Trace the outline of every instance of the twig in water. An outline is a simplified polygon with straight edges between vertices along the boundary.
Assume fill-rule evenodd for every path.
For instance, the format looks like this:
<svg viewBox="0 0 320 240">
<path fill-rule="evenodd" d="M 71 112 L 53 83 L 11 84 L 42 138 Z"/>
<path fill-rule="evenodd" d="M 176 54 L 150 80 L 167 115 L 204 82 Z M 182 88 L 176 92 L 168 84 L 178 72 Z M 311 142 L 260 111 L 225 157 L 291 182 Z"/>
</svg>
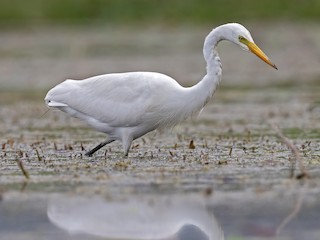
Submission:
<svg viewBox="0 0 320 240">
<path fill-rule="evenodd" d="M 301 191 L 296 201 L 293 209 L 289 214 L 280 224 L 277 228 L 276 231 L 276 235 L 279 236 L 279 235 L 284 228 L 285 227 L 287 226 L 289 222 L 291 222 L 294 217 L 300 212 L 303 201 L 305 195 L 305 191 L 304 190 L 307 186 L 307 182 L 305 182 L 301 189 Z"/>
<path fill-rule="evenodd" d="M 286 137 L 284 135 L 276 124 L 272 123 L 271 125 L 274 130 L 275 131 L 277 136 L 291 151 L 294 156 L 295 160 L 295 161 L 292 166 L 292 178 L 294 175 L 294 167 L 296 162 L 298 161 L 301 174 L 295 177 L 299 179 L 307 177 L 309 177 L 309 176 L 306 170 L 302 159 L 300 155 L 299 151 L 295 145 Z"/>
</svg>

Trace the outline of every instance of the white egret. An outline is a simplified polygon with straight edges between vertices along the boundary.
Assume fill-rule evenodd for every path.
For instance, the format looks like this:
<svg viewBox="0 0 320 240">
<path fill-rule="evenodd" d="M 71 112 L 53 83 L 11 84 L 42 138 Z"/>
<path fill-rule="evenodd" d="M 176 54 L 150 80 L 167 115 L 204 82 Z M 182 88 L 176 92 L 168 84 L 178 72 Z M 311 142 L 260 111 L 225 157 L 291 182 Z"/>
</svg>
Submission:
<svg viewBox="0 0 320 240">
<path fill-rule="evenodd" d="M 136 72 L 116 73 L 101 75 L 81 80 L 66 80 L 53 88 L 46 94 L 45 101 L 47 105 L 63 111 L 72 116 L 83 120 L 90 126 L 99 131 L 107 134 L 107 139 L 85 154 L 89 156 L 107 144 L 117 140 L 122 141 L 124 152 L 127 157 L 132 141 L 155 129 L 162 128 L 176 124 L 201 110 L 213 95 L 221 79 L 221 63 L 216 47 L 221 40 L 228 40 L 239 46 L 244 50 L 252 52 L 272 67 L 277 68 L 254 42 L 249 31 L 241 25 L 236 23 L 227 23 L 212 30 L 205 39 L 204 43 L 203 52 L 207 67 L 207 72 L 201 81 L 191 87 L 182 87 L 172 78 L 164 74 L 153 72 Z"/>
</svg>

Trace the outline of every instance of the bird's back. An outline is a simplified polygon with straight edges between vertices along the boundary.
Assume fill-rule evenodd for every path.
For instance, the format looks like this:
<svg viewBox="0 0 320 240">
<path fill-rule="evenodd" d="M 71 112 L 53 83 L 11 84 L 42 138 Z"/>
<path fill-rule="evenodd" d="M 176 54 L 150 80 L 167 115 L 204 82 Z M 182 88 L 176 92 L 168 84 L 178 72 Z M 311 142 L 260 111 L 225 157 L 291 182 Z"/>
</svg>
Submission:
<svg viewBox="0 0 320 240">
<path fill-rule="evenodd" d="M 152 118 L 157 118 L 156 113 L 161 106 L 161 102 L 168 96 L 165 95 L 181 87 L 175 80 L 163 74 L 152 72 L 130 72 L 128 73 L 118 73 L 101 75 L 81 80 L 66 80 L 49 91 L 45 99 L 47 102 L 50 100 L 58 105 L 67 105 L 64 109 L 72 115 L 85 121 L 94 120 L 106 124 L 110 127 L 134 127 L 143 124 L 151 124 L 147 121 L 157 121 Z"/>
</svg>

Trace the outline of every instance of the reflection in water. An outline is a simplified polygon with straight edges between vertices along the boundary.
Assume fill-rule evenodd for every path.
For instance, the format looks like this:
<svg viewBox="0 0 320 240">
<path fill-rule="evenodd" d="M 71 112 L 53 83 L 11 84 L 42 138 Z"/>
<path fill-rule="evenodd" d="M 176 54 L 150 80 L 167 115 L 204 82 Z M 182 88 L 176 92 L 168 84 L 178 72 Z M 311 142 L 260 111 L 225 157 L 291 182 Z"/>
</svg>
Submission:
<svg viewBox="0 0 320 240">
<path fill-rule="evenodd" d="M 56 197 L 49 202 L 47 213 L 49 219 L 55 225 L 72 233 L 84 233 L 114 239 L 172 239 L 195 240 L 216 240 L 224 239 L 222 231 L 211 212 L 208 211 L 204 202 L 199 199 L 190 199 L 185 196 L 175 197 L 137 197 L 131 196 L 130 199 L 122 200 L 109 200 L 98 197 L 75 197 L 63 198 Z"/>
</svg>

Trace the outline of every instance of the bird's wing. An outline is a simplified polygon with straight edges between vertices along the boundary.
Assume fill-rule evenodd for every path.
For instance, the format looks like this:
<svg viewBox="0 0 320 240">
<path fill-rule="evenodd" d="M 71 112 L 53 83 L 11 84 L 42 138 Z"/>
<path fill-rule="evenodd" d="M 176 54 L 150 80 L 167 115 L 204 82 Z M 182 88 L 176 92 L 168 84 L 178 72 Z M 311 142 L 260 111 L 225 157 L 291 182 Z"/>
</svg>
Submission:
<svg viewBox="0 0 320 240">
<path fill-rule="evenodd" d="M 67 80 L 60 84 L 60 90 L 55 95 L 60 95 L 60 99 L 56 102 L 61 102 L 66 104 L 73 109 L 108 125 L 114 127 L 125 126 L 129 127 L 136 126 L 144 122 L 148 115 L 156 109 L 159 104 L 158 99 L 161 98 L 159 89 L 161 86 L 176 85 L 177 83 L 171 78 L 165 75 L 157 73 L 141 72 L 134 72 L 130 73 L 123 73 L 102 75 L 78 81 L 76 80 Z"/>
</svg>

